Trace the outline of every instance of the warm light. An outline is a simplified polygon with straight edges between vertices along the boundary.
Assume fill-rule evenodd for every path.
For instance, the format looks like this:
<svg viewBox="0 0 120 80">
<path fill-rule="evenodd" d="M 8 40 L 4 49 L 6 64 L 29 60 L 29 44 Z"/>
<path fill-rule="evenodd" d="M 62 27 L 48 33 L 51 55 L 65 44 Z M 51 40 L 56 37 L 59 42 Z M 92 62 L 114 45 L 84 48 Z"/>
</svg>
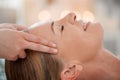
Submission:
<svg viewBox="0 0 120 80">
<path fill-rule="evenodd" d="M 66 16 L 66 15 L 70 13 L 70 11 L 69 10 L 65 10 L 61 12 L 61 14 L 60 18 L 62 18 Z"/>
<path fill-rule="evenodd" d="M 81 15 L 79 11 L 74 11 L 74 13 L 75 13 L 77 17 L 76 16 L 76 20 L 81 20 Z"/>
<path fill-rule="evenodd" d="M 59 18 L 62 18 L 66 16 L 68 14 L 72 12 L 76 14 L 77 18 L 77 20 L 80 20 L 81 19 L 81 15 L 79 11 L 73 11 L 65 10 L 61 12 L 61 17 Z"/>
<path fill-rule="evenodd" d="M 44 10 L 40 12 L 38 16 L 39 20 L 42 21 L 50 19 L 51 17 L 50 13 L 46 10 Z"/>
<path fill-rule="evenodd" d="M 85 11 L 83 14 L 83 18 L 82 19 L 86 22 L 90 22 L 88 21 L 93 22 L 95 19 L 93 13 L 89 11 Z"/>
</svg>

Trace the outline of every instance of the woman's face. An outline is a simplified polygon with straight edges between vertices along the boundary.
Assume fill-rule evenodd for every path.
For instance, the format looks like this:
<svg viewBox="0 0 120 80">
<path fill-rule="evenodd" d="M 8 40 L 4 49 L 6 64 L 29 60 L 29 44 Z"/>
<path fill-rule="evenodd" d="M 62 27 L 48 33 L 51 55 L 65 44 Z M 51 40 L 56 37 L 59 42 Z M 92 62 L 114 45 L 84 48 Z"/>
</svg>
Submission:
<svg viewBox="0 0 120 80">
<path fill-rule="evenodd" d="M 74 13 L 71 13 L 67 15 L 67 16 L 60 20 L 52 22 L 49 21 L 49 22 L 42 24 L 33 25 L 32 27 L 35 27 L 29 30 L 29 32 L 39 37 L 42 37 L 52 41 L 56 43 L 57 45 L 58 51 L 59 49 L 58 55 L 66 61 L 74 60 L 78 59 L 82 61 L 86 61 L 94 58 L 95 55 L 101 50 L 102 46 L 103 34 L 103 30 L 100 24 L 96 23 L 85 23 L 82 21 L 76 21 L 76 17 Z"/>
</svg>

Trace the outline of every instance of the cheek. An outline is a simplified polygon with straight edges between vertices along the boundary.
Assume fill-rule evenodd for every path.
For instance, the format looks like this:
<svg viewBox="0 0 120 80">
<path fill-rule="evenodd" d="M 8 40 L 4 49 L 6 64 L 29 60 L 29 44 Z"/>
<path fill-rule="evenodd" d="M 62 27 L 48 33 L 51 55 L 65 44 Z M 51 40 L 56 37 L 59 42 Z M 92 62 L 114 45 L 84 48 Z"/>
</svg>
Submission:
<svg viewBox="0 0 120 80">
<path fill-rule="evenodd" d="M 79 41 L 78 46 L 79 47 L 78 51 L 81 52 L 81 56 L 83 57 L 80 57 L 84 59 L 82 60 L 88 61 L 86 60 L 91 60 L 101 51 L 102 47 L 102 38 L 101 33 L 98 37 L 98 35 L 90 34 L 84 34 L 83 38 L 81 40 L 79 36 L 78 40 L 79 38 L 78 43 Z"/>
<path fill-rule="evenodd" d="M 83 32 L 76 32 L 78 31 L 74 32 L 72 30 L 72 34 L 66 34 L 65 33 L 64 38 L 62 38 L 58 45 L 59 49 L 59 53 L 63 56 L 61 57 L 65 57 L 67 59 L 71 58 L 73 59 L 80 58 L 81 61 L 84 61 L 92 59 L 101 48 L 101 40 L 96 39 L 96 38 L 95 36 L 91 34 L 87 34 Z"/>
<path fill-rule="evenodd" d="M 73 32 L 72 30 L 71 33 L 65 33 L 61 40 L 58 42 L 59 53 L 63 58 L 68 60 L 70 58 L 71 59 L 72 58 L 72 59 L 76 59 L 76 55 L 78 55 L 79 52 L 78 50 L 80 50 L 80 47 L 82 47 L 83 44 L 83 42 L 81 41 L 82 35 L 80 35 L 80 33 Z M 78 37 L 80 38 L 78 39 Z M 73 56 L 73 55 L 75 55 Z M 72 34 L 71 33 L 72 33 Z M 79 56 L 80 56 L 80 55 Z M 71 57 L 72 56 L 72 57 Z"/>
<path fill-rule="evenodd" d="M 87 36 L 92 36 L 90 37 L 94 39 L 92 40 L 96 39 L 95 40 L 100 42 L 101 41 L 103 40 L 103 31 L 104 33 L 102 26 L 98 23 L 94 23 L 96 24 L 91 24 L 89 29 L 87 33 L 88 33 Z"/>
</svg>

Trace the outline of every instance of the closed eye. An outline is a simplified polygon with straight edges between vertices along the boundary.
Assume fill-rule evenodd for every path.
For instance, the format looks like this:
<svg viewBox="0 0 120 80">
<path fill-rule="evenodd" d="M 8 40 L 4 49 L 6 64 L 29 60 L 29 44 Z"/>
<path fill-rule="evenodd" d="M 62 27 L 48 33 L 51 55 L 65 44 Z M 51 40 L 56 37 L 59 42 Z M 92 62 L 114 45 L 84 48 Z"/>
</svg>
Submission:
<svg viewBox="0 0 120 80">
<path fill-rule="evenodd" d="M 51 24 L 51 29 L 53 33 L 55 33 L 54 30 L 53 25 L 54 27 L 54 20 Z"/>
<path fill-rule="evenodd" d="M 54 20 L 51 24 L 51 29 L 53 33 L 54 35 L 55 33 L 54 24 Z M 64 28 L 64 25 L 62 25 L 58 27 L 60 32 L 63 32 Z M 57 26 L 56 27 L 57 29 Z"/>
<path fill-rule="evenodd" d="M 65 30 L 64 29 L 64 25 L 61 26 L 61 31 Z"/>
</svg>

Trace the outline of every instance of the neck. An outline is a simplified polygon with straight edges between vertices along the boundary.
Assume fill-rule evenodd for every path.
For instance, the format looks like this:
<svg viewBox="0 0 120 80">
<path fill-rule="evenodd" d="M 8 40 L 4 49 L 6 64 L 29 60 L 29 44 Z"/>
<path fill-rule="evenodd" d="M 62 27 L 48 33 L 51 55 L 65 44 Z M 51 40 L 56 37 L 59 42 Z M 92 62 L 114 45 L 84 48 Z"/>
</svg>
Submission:
<svg viewBox="0 0 120 80">
<path fill-rule="evenodd" d="M 111 53 L 106 50 L 102 50 L 100 54 L 99 52 L 94 59 L 89 62 L 88 62 L 83 65 L 84 69 L 82 73 L 84 74 L 82 75 L 84 79 L 91 80 L 120 80 L 120 75 L 119 77 L 120 71 L 120 60 L 118 59 L 116 58 L 118 57 L 113 56 L 112 53 Z M 85 77 L 84 75 L 85 73 Z"/>
</svg>

